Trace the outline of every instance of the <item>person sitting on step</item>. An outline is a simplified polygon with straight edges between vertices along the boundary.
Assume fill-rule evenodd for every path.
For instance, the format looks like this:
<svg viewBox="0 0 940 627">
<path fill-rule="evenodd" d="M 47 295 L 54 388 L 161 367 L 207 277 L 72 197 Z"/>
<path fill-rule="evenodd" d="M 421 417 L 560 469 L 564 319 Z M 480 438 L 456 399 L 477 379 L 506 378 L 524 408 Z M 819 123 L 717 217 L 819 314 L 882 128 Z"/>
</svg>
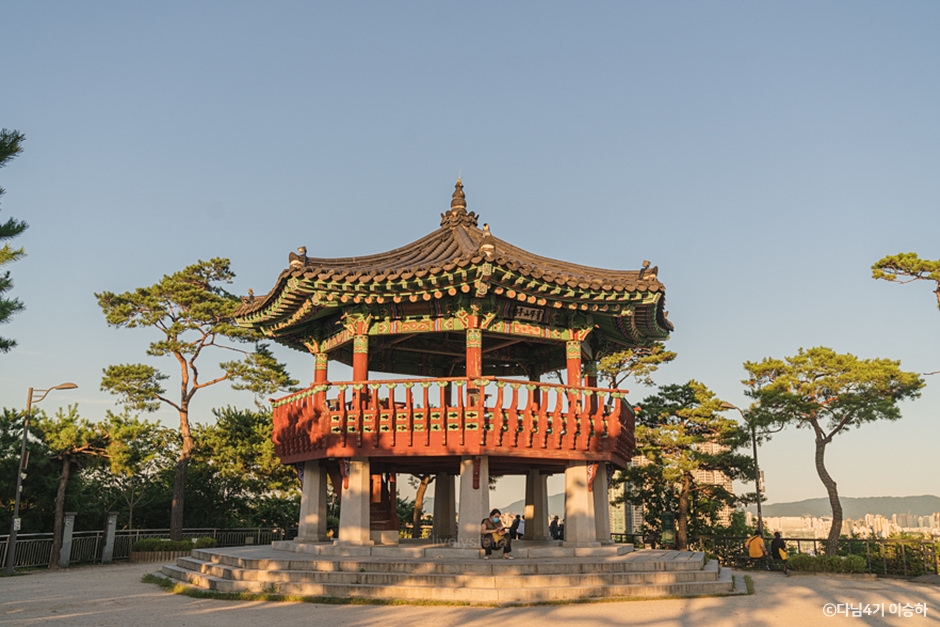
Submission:
<svg viewBox="0 0 940 627">
<path fill-rule="evenodd" d="M 509 537 L 509 530 L 503 526 L 501 519 L 501 513 L 499 509 L 493 509 L 490 513 L 489 517 L 481 521 L 481 545 L 485 552 L 483 559 L 489 559 L 494 548 L 503 548 L 503 559 L 513 559 L 510 554 L 511 550 L 511 540 Z"/>
</svg>

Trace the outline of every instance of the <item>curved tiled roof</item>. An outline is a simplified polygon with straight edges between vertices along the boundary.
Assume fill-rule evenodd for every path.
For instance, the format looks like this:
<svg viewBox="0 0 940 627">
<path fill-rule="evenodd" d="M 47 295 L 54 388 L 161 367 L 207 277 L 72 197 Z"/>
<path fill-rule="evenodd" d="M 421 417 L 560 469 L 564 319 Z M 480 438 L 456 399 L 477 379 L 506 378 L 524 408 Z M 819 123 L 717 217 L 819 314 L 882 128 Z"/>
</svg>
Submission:
<svg viewBox="0 0 940 627">
<path fill-rule="evenodd" d="M 290 279 L 316 283 L 355 284 L 364 288 L 377 287 L 384 292 L 392 282 L 398 283 L 440 275 L 487 264 L 515 277 L 524 277 L 545 285 L 592 293 L 662 293 L 665 289 L 656 276 L 657 269 L 645 267 L 641 270 L 625 271 L 589 267 L 536 255 L 493 236 L 485 224 L 483 229 L 478 228 L 476 214 L 467 212 L 461 183 L 458 179 L 450 211 L 443 213 L 440 228 L 409 244 L 387 252 L 359 257 L 319 258 L 307 257 L 304 247 L 289 256 L 290 266 L 281 273 L 274 288 L 266 296 L 245 298 L 235 317 L 243 317 L 262 310 L 282 293 Z"/>
</svg>

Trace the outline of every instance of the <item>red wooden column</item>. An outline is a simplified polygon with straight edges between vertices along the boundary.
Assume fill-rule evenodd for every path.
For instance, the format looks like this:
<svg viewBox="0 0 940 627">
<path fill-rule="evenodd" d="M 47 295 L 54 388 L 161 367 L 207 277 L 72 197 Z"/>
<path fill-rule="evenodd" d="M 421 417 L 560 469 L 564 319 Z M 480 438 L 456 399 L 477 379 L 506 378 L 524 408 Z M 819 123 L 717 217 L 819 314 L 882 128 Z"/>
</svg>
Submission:
<svg viewBox="0 0 940 627">
<path fill-rule="evenodd" d="M 581 353 L 582 349 L 580 340 L 571 340 L 566 342 L 567 386 L 581 387 Z"/>
<path fill-rule="evenodd" d="M 571 340 L 566 342 L 567 385 L 571 387 L 582 387 L 581 360 L 582 348 L 580 340 Z M 568 401 L 569 405 L 568 414 L 569 417 L 582 413 L 583 409 L 580 405 L 581 393 L 571 390 L 568 394 Z M 573 430 L 574 425 L 569 423 L 569 430 Z"/>
<path fill-rule="evenodd" d="M 362 334 L 358 334 L 354 336 L 353 345 L 353 380 L 356 382 L 363 382 L 368 380 L 368 346 L 369 342 L 368 335 Z"/>
<path fill-rule="evenodd" d="M 591 360 L 584 364 L 585 373 L 584 382 L 584 386 L 592 388 L 596 388 L 598 379 L 598 365 L 597 361 Z M 596 394 L 590 396 L 590 405 L 589 410 L 591 414 L 596 413 L 598 400 Z"/>
<path fill-rule="evenodd" d="M 320 384 L 325 383 L 328 379 L 328 353 L 315 353 L 314 384 Z"/>
<path fill-rule="evenodd" d="M 328 380 L 328 354 L 324 352 L 315 353 L 314 386 L 325 384 Z M 326 402 L 326 390 L 315 393 L 315 404 L 318 409 L 324 407 Z"/>
<path fill-rule="evenodd" d="M 359 383 L 365 383 L 369 379 L 368 370 L 368 346 L 369 342 L 368 335 L 362 334 L 358 334 L 354 336 L 353 345 L 353 381 Z M 354 391 L 354 402 L 356 410 L 361 410 L 369 397 L 368 389 L 364 386 L 360 389 Z"/>
<path fill-rule="evenodd" d="M 474 327 L 466 328 L 466 375 L 469 380 L 480 378 L 482 375 L 482 330 Z M 477 405 L 482 400 L 480 397 L 480 390 L 471 383 L 468 383 L 466 405 Z M 475 316 L 471 316 L 470 322 L 475 325 L 477 321 Z M 458 388 L 458 394 L 462 393 Z"/>
<path fill-rule="evenodd" d="M 468 328 L 466 331 L 466 376 L 471 379 L 478 378 L 482 376 L 482 330 L 477 328 Z"/>
</svg>

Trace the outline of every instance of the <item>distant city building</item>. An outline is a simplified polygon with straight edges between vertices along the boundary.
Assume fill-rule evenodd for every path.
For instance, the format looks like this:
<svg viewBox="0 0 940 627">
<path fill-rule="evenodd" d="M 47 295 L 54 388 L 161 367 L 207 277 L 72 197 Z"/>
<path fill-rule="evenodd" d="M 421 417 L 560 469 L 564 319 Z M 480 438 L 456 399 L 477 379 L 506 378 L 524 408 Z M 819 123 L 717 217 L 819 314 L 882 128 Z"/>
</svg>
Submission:
<svg viewBox="0 0 940 627">
<path fill-rule="evenodd" d="M 890 518 L 879 514 L 867 514 L 862 518 L 844 520 L 840 531 L 841 535 L 865 539 L 869 538 L 884 539 L 902 533 L 920 534 L 927 538 L 940 538 L 940 512 L 927 516 L 915 516 L 908 514 L 893 514 Z M 770 531 L 780 531 L 785 537 L 822 538 L 827 537 L 832 521 L 832 517 L 801 516 L 803 517 L 764 517 L 765 527 Z M 748 511 L 745 518 L 750 525 L 755 517 Z"/>
</svg>

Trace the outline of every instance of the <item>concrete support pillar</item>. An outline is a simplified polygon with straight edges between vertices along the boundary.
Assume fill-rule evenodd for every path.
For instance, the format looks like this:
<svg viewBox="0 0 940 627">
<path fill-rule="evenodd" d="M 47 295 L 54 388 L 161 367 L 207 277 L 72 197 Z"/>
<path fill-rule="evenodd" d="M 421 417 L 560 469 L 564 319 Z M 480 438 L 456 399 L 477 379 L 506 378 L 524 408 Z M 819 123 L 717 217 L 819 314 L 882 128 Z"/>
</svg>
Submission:
<svg viewBox="0 0 940 627">
<path fill-rule="evenodd" d="M 564 546 L 599 546 L 596 538 L 597 532 L 595 524 L 594 499 L 592 494 L 588 490 L 588 464 L 583 461 L 569 461 L 565 474 L 565 537 Z"/>
<path fill-rule="evenodd" d="M 602 544 L 612 544 L 610 522 L 610 496 L 608 490 L 607 475 L 608 465 L 605 461 L 598 464 L 598 469 L 593 484 L 594 508 L 596 535 L 596 540 Z"/>
<path fill-rule="evenodd" d="M 297 542 L 321 542 L 327 540 L 327 471 L 315 460 L 309 460 L 304 463 L 300 515 Z"/>
<path fill-rule="evenodd" d="M 106 519 L 104 543 L 101 556 L 101 564 L 111 563 L 113 560 L 113 556 L 115 540 L 118 512 L 108 512 Z"/>
<path fill-rule="evenodd" d="M 69 567 L 71 554 L 72 541 L 76 512 L 65 512 L 64 517 L 63 535 L 61 548 L 58 558 L 58 563 L 60 568 L 65 568 Z"/>
<path fill-rule="evenodd" d="M 441 473 L 436 475 L 434 483 L 435 489 L 432 535 L 436 541 L 456 539 L 457 535 L 455 495 L 455 476 L 447 473 Z"/>
<path fill-rule="evenodd" d="M 525 540 L 546 540 L 550 539 L 549 535 L 547 483 L 548 477 L 537 470 L 530 470 L 526 476 L 525 493 L 525 508 L 524 512 L 525 522 Z"/>
<path fill-rule="evenodd" d="M 481 521 L 489 514 L 488 457 L 483 455 L 478 457 L 462 457 L 460 469 L 460 489 L 458 527 L 458 543 L 464 547 L 478 547 L 480 542 L 480 529 Z"/>
<path fill-rule="evenodd" d="M 349 460 L 348 479 L 348 488 L 344 489 L 340 511 L 339 539 L 333 544 L 363 546 L 372 545 L 370 525 L 370 508 L 371 502 L 370 479 L 370 464 L 368 458 L 354 458 Z M 341 460 L 341 464 L 346 463 L 345 459 Z"/>
</svg>

